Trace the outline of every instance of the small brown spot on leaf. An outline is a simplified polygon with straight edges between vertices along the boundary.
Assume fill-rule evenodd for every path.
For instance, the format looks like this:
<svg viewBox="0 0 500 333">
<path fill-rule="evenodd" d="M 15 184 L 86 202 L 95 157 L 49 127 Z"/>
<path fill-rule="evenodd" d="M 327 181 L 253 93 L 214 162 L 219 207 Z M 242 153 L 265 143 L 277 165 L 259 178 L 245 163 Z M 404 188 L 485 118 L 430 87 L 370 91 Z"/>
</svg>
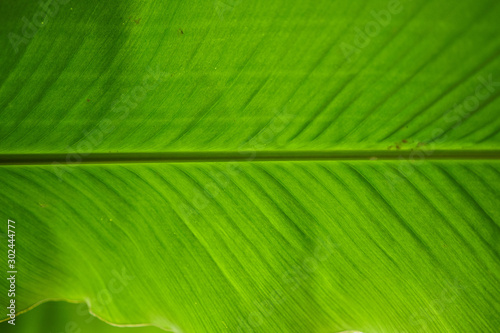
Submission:
<svg viewBox="0 0 500 333">
<path fill-rule="evenodd" d="M 180 30 L 178 30 L 180 34 L 184 34 L 183 30 L 180 28 L 178 29 Z"/>
<path fill-rule="evenodd" d="M 88 102 L 90 102 L 90 99 L 85 100 Z"/>
<path fill-rule="evenodd" d="M 402 141 L 403 143 L 407 143 L 409 142 L 405 139 L 403 139 Z"/>
<path fill-rule="evenodd" d="M 137 24 L 139 24 L 142 18 L 140 18 L 138 19 L 133 21 Z"/>
</svg>

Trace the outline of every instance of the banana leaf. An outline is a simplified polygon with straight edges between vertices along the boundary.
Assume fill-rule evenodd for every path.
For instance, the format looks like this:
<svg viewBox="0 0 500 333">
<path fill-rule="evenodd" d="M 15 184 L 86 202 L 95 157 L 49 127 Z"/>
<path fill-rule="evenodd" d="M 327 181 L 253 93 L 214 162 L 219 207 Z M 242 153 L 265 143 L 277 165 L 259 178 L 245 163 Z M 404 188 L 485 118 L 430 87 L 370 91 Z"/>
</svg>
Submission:
<svg viewBox="0 0 500 333">
<path fill-rule="evenodd" d="M 500 326 L 500 121 L 499 116 L 500 66 L 500 4 L 491 0 L 466 0 L 455 3 L 444 0 L 283 1 L 139 1 L 3 0 L 0 7 L 0 143 L 0 236 L 4 257 L 4 278 L 0 279 L 0 305 L 5 306 L 0 327 L 7 332 L 87 331 L 256 332 L 495 332 Z M 132 328 L 78 325 L 93 315 L 112 325 Z M 51 312 L 57 324 L 41 319 Z M 74 306 L 85 314 L 74 320 Z M 42 303 L 57 300 L 75 304 Z M 15 248 L 15 259 L 7 256 Z"/>
</svg>

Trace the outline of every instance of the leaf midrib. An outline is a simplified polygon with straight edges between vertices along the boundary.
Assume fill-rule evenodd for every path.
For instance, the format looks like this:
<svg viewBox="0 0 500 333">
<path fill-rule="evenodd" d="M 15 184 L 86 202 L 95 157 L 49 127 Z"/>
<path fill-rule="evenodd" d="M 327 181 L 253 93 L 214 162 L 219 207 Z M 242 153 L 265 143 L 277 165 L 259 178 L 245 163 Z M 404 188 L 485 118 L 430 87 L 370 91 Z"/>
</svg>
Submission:
<svg viewBox="0 0 500 333">
<path fill-rule="evenodd" d="M 63 165 L 86 164 L 109 164 L 144 163 L 221 162 L 298 161 L 356 160 L 363 161 L 392 160 L 410 160 L 414 161 L 429 160 L 500 160 L 500 150 L 428 150 L 325 150 L 289 151 L 221 151 L 179 152 L 140 152 L 118 153 L 68 154 L 0 154 L 0 165 L 48 165 L 52 164 Z"/>
</svg>

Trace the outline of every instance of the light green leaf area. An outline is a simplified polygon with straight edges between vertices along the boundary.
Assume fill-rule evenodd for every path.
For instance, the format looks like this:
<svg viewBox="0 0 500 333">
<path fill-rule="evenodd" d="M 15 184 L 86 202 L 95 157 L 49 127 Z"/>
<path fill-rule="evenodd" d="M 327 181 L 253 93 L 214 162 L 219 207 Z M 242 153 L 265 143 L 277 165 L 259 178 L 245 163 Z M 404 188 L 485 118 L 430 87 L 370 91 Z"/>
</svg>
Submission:
<svg viewBox="0 0 500 333">
<path fill-rule="evenodd" d="M 302 162 L 85 165 L 69 167 L 62 183 L 49 167 L 2 167 L 0 173 L 5 189 L 0 195 L 0 204 L 8 216 L 15 216 L 18 257 L 17 305 L 20 310 L 47 298 L 88 302 L 92 311 L 105 320 L 118 324 L 151 324 L 177 332 L 337 332 L 350 329 L 365 332 L 489 332 L 498 327 L 500 269 L 499 246 L 500 162 L 428 162 L 403 168 L 401 162 Z M 0 286 L 5 291 L 8 286 L 4 278 Z"/>
<path fill-rule="evenodd" d="M 36 1 L 10 0 L 1 3 L 2 35 L 15 34 L 27 43 L 11 43 L 8 38 L 0 39 L 0 153 L 108 152 L 222 150 L 353 150 L 382 149 L 399 144 L 401 149 L 414 148 L 417 144 L 435 142 L 438 149 L 497 149 L 499 142 L 500 43 L 499 6 L 496 0 L 434 1 L 401 0 L 351 1 L 226 1 L 72 1 L 60 6 L 53 16 L 47 15 L 32 39 L 23 37 L 23 15 L 29 20 L 41 10 Z"/>
</svg>

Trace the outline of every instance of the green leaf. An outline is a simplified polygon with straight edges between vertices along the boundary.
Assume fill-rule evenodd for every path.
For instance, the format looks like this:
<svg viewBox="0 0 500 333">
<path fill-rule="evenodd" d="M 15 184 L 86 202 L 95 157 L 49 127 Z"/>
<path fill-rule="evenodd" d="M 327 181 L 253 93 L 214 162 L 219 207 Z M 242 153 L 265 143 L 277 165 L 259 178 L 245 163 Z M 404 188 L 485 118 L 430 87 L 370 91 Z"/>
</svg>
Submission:
<svg viewBox="0 0 500 333">
<path fill-rule="evenodd" d="M 0 153 L 138 152 L 162 151 L 312 150 L 337 149 L 350 150 L 383 149 L 398 145 L 405 150 L 437 139 L 436 149 L 498 149 L 500 121 L 497 116 L 500 73 L 498 26 L 499 7 L 496 1 L 470 0 L 453 3 L 444 0 L 424 1 L 400 1 L 387 24 L 374 34 L 375 16 L 389 13 L 395 0 L 359 1 L 282 1 L 252 3 L 240 1 L 228 2 L 222 19 L 216 11 L 218 2 L 150 2 L 139 4 L 128 1 L 88 2 L 70 2 L 60 8 L 16 54 L 7 37 L 1 40 L 0 135 Z M 0 9 L 6 22 L 1 28 L 3 34 L 23 34 L 23 16 L 30 19 L 41 10 L 35 1 L 4 1 Z M 341 46 L 346 44 L 359 48 L 355 55 L 346 58 Z M 358 28 L 373 34 L 362 44 Z M 403 145 L 400 140 L 410 140 L 411 144 Z"/>
<path fill-rule="evenodd" d="M 352 330 L 367 332 L 490 332 L 499 327 L 500 239 L 500 122 L 498 117 L 500 80 L 499 4 L 492 0 L 466 0 L 454 3 L 445 0 L 301 1 L 143 1 L 59 1 L 43 13 L 39 3 L 27 0 L 1 2 L 0 77 L 0 206 L 2 213 L 2 249 L 8 250 L 7 219 L 15 220 L 17 314 L 49 299 L 87 303 L 95 316 L 117 325 L 151 325 L 175 332 L 336 332 Z M 1 278 L 0 305 L 9 304 L 9 280 Z M 40 323 L 24 330 L 44 329 Z"/>
<path fill-rule="evenodd" d="M 22 309 L 47 298 L 85 300 L 93 311 L 106 320 L 117 324 L 150 323 L 179 332 L 232 331 L 249 326 L 260 332 L 335 332 L 346 329 L 357 329 L 365 332 L 380 331 L 486 331 L 500 324 L 495 318 L 499 276 L 498 239 L 500 166 L 498 162 L 429 162 L 401 173 L 401 162 L 288 162 L 242 163 L 228 170 L 226 163 L 216 163 L 85 166 L 71 167 L 63 183 L 46 167 L 4 167 L 0 171 L 9 195 L 1 194 L 0 201 L 10 215 L 16 215 L 19 260 L 18 305 Z"/>
<path fill-rule="evenodd" d="M 15 326 L 4 323 L 0 324 L 2 328 L 2 332 L 8 333 L 31 332 L 45 332 L 58 333 L 83 332 L 106 333 L 132 333 L 140 331 L 142 333 L 159 333 L 164 332 L 155 327 L 115 327 L 103 322 L 90 314 L 85 303 L 77 304 L 71 304 L 64 302 L 48 302 L 37 307 L 22 316 L 22 320 L 18 321 Z"/>
</svg>

